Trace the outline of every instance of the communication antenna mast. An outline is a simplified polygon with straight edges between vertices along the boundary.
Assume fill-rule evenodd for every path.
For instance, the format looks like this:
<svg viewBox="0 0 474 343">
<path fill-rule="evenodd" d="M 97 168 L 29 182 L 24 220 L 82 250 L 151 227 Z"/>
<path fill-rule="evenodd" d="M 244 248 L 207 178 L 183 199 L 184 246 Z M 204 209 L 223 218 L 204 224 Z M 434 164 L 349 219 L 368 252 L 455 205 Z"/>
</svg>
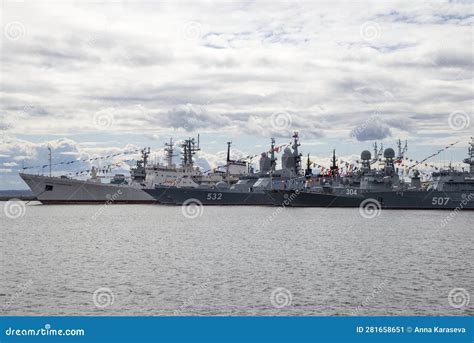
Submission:
<svg viewBox="0 0 474 343">
<path fill-rule="evenodd" d="M 312 175 L 312 170 L 311 165 L 312 163 L 310 159 L 310 155 L 308 152 L 307 159 L 306 168 L 305 172 L 305 176 L 309 177 L 310 176 Z"/>
<path fill-rule="evenodd" d="M 402 148 L 402 143 L 400 139 L 399 139 L 397 144 L 398 146 L 398 154 L 397 158 L 399 159 L 403 159 L 405 152 L 406 154 L 407 148 L 407 140 L 405 140 L 405 143 L 403 147 Z"/>
<path fill-rule="evenodd" d="M 230 170 L 230 150 L 232 142 L 230 141 L 228 142 L 227 143 L 227 150 L 226 167 L 226 177 L 229 178 Z"/>
<path fill-rule="evenodd" d="M 271 166 L 271 170 L 272 172 L 275 171 L 276 167 L 275 149 L 275 140 L 272 136 L 271 141 L 270 159 Z"/>
<path fill-rule="evenodd" d="M 173 140 L 171 137 L 169 143 L 165 143 L 165 158 L 167 162 L 167 166 L 170 167 L 172 166 L 172 160 L 174 156 L 177 156 L 174 153 L 174 145 Z"/>
<path fill-rule="evenodd" d="M 53 176 L 52 175 L 52 152 L 51 147 L 48 143 L 49 159 L 49 177 Z"/>
<path fill-rule="evenodd" d="M 337 175 L 339 172 L 339 167 L 338 167 L 336 158 L 335 149 L 333 149 L 333 154 L 331 162 L 332 163 L 330 168 L 331 172 L 331 176 L 337 176 Z"/>
<path fill-rule="evenodd" d="M 196 153 L 196 152 L 201 150 L 198 142 L 197 146 L 194 138 L 190 138 L 186 140 L 185 140 L 183 144 L 181 146 L 183 149 L 183 153 L 182 151 L 183 156 L 182 161 L 183 159 L 183 166 L 186 167 L 192 167 L 193 165 L 193 157 Z"/>
<path fill-rule="evenodd" d="M 373 146 L 374 152 L 374 161 L 377 160 L 378 152 L 378 147 L 377 142 L 374 142 Z"/>
<path fill-rule="evenodd" d="M 301 144 L 299 142 L 299 137 L 298 132 L 295 131 L 293 136 L 294 140 L 293 145 L 293 152 L 295 164 L 295 173 L 298 175 L 301 169 L 301 158 L 302 154 L 300 152 L 299 154 L 298 148 Z"/>
<path fill-rule="evenodd" d="M 462 162 L 469 164 L 470 166 L 470 174 L 474 174 L 474 137 L 471 137 L 471 141 L 469 144 L 468 154 L 468 158 L 464 159 L 464 161 Z"/>
</svg>

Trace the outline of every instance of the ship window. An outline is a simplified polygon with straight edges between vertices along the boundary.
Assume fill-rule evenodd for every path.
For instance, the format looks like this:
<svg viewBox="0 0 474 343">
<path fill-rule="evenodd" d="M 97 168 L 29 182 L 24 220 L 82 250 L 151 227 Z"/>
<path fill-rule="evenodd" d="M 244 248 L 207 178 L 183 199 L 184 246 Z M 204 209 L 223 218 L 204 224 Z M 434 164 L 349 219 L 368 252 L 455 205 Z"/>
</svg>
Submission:
<svg viewBox="0 0 474 343">
<path fill-rule="evenodd" d="M 53 185 L 46 185 L 45 187 L 45 191 L 52 191 L 53 189 Z"/>
</svg>

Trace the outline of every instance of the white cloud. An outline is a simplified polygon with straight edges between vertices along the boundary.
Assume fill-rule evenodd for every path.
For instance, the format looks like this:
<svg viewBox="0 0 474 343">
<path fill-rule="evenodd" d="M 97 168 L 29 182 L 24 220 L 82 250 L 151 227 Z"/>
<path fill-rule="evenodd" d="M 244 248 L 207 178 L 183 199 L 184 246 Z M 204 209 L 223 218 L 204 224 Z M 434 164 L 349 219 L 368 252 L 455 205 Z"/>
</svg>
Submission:
<svg viewBox="0 0 474 343">
<path fill-rule="evenodd" d="M 292 120 L 290 130 L 298 130 L 305 140 L 323 142 L 331 139 L 350 140 L 350 133 L 377 112 L 382 124 L 372 125 L 369 137 L 402 136 L 410 138 L 449 136 L 453 134 L 446 119 L 454 110 L 472 114 L 473 41 L 472 30 L 474 14 L 471 2 L 377 2 L 218 2 L 214 1 L 186 2 L 83 2 L 61 1 L 52 6 L 42 0 L 34 2 L 2 2 L 2 36 L 0 62 L 0 136 L 19 137 L 38 142 L 75 135 L 78 144 L 86 143 L 94 133 L 105 137 L 116 146 L 124 146 L 122 136 L 128 133 L 159 136 L 199 132 L 233 135 L 237 132 L 264 139 L 271 135 L 285 136 L 284 132 L 268 125 L 273 113 L 290 112 Z M 40 153 L 26 143 L 15 158 Z M 455 133 L 466 138 L 472 131 L 472 126 Z M 371 24 L 373 31 L 363 30 Z"/>
</svg>

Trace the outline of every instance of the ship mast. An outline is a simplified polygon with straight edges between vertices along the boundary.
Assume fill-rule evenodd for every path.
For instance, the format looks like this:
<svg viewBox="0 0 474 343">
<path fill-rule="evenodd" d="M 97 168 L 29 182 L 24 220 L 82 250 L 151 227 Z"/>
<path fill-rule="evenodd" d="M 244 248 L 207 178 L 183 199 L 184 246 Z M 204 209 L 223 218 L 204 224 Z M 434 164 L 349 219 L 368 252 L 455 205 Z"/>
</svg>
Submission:
<svg viewBox="0 0 474 343">
<path fill-rule="evenodd" d="M 295 131 L 293 136 L 294 140 L 292 148 L 293 148 L 293 152 L 295 164 L 295 173 L 298 175 L 301 169 L 301 158 L 302 154 L 299 153 L 298 148 L 300 145 L 299 141 L 298 132 Z"/>
<path fill-rule="evenodd" d="M 131 172 L 131 176 L 132 180 L 139 182 L 145 181 L 146 179 L 146 167 L 150 153 L 150 149 L 149 146 L 147 150 L 147 148 L 143 148 L 141 151 L 141 159 L 137 160 L 135 168 L 132 168 Z"/>
<path fill-rule="evenodd" d="M 307 161 L 305 173 L 305 176 L 310 177 L 312 174 L 311 163 L 312 163 L 310 159 L 310 154 L 308 153 L 307 157 Z"/>
<path fill-rule="evenodd" d="M 332 164 L 330 168 L 331 172 L 331 176 L 335 177 L 338 173 L 338 169 L 339 169 L 336 163 L 336 160 L 335 149 L 333 149 Z"/>
<path fill-rule="evenodd" d="M 471 142 L 468 144 L 470 145 L 468 149 L 468 151 L 469 157 L 463 160 L 465 161 L 462 162 L 469 164 L 470 166 L 470 174 L 474 174 L 474 137 L 471 137 Z"/>
<path fill-rule="evenodd" d="M 183 149 L 183 153 L 182 151 L 183 156 L 182 161 L 183 159 L 183 164 L 182 162 L 183 167 L 193 167 L 193 156 L 197 153 L 195 152 L 200 151 L 199 142 L 199 135 L 198 137 L 198 141 L 197 145 L 194 138 L 190 138 L 184 141 L 184 142 L 181 146 Z"/>
<path fill-rule="evenodd" d="M 51 147 L 52 146 L 48 145 L 49 157 L 49 177 L 53 176 L 52 175 L 52 152 Z"/>
<path fill-rule="evenodd" d="M 148 163 L 148 160 L 151 150 L 149 146 L 148 148 L 144 148 L 142 151 L 143 165 L 144 169 L 146 167 Z"/>
<path fill-rule="evenodd" d="M 165 158 L 167 162 L 167 165 L 170 169 L 172 166 L 172 160 L 175 155 L 174 154 L 174 145 L 173 140 L 171 137 L 169 143 L 165 143 Z"/>
<path fill-rule="evenodd" d="M 276 161 L 277 161 L 275 157 L 275 139 L 273 138 L 271 138 L 271 142 L 270 157 L 271 168 L 271 172 L 274 172 L 276 168 Z"/>
<path fill-rule="evenodd" d="M 402 160 L 407 150 L 407 140 L 405 140 L 405 143 L 403 149 L 402 147 L 402 143 L 400 139 L 399 139 L 397 143 L 398 147 L 398 156 L 397 158 L 398 160 Z"/>
<path fill-rule="evenodd" d="M 229 178 L 230 170 L 230 151 L 232 142 L 230 141 L 228 142 L 227 143 L 227 150 L 226 167 L 226 176 L 227 180 Z"/>
<path fill-rule="evenodd" d="M 377 142 L 374 142 L 373 146 L 374 150 L 374 159 L 376 159 L 378 154 L 378 151 Z"/>
<path fill-rule="evenodd" d="M 373 164 L 380 160 L 381 155 L 382 157 L 383 149 L 383 143 L 380 143 L 380 149 L 378 149 L 377 141 L 376 143 L 375 141 L 373 145 L 374 151 L 374 155 L 371 164 Z"/>
</svg>

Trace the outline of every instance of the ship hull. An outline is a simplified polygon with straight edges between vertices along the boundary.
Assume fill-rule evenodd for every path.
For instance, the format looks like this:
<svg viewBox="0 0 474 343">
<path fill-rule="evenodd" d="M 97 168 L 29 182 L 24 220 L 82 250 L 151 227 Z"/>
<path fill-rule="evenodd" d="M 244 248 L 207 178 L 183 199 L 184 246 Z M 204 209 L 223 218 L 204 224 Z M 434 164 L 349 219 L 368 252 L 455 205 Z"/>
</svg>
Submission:
<svg viewBox="0 0 474 343">
<path fill-rule="evenodd" d="M 333 194 L 315 193 L 300 191 L 268 191 L 267 194 L 273 199 L 273 204 L 278 206 L 299 207 L 359 207 L 371 201 L 379 204 L 379 207 L 389 209 L 431 209 L 438 210 L 442 209 L 449 210 L 474 210 L 474 195 L 473 191 L 459 192 L 429 191 L 413 191 L 397 192 L 393 191 L 377 192 L 370 192 L 354 194 Z"/>
<path fill-rule="evenodd" d="M 37 175 L 25 174 L 20 174 L 20 176 L 30 188 L 37 200 L 44 204 L 102 204 L 106 203 L 111 204 L 148 204 L 157 202 L 154 198 L 145 192 L 141 188 L 128 185 L 105 184 L 97 182 L 84 181 Z"/>
<path fill-rule="evenodd" d="M 213 189 L 185 188 L 168 188 L 165 192 L 166 198 L 172 200 L 164 203 L 172 203 L 180 205 L 189 201 L 196 201 L 204 205 L 273 205 L 273 201 L 271 197 L 262 192 L 254 192 L 256 193 L 246 192 L 220 191 Z M 162 188 L 144 190 L 161 203 L 164 197 L 163 192 L 163 188 Z"/>
</svg>

